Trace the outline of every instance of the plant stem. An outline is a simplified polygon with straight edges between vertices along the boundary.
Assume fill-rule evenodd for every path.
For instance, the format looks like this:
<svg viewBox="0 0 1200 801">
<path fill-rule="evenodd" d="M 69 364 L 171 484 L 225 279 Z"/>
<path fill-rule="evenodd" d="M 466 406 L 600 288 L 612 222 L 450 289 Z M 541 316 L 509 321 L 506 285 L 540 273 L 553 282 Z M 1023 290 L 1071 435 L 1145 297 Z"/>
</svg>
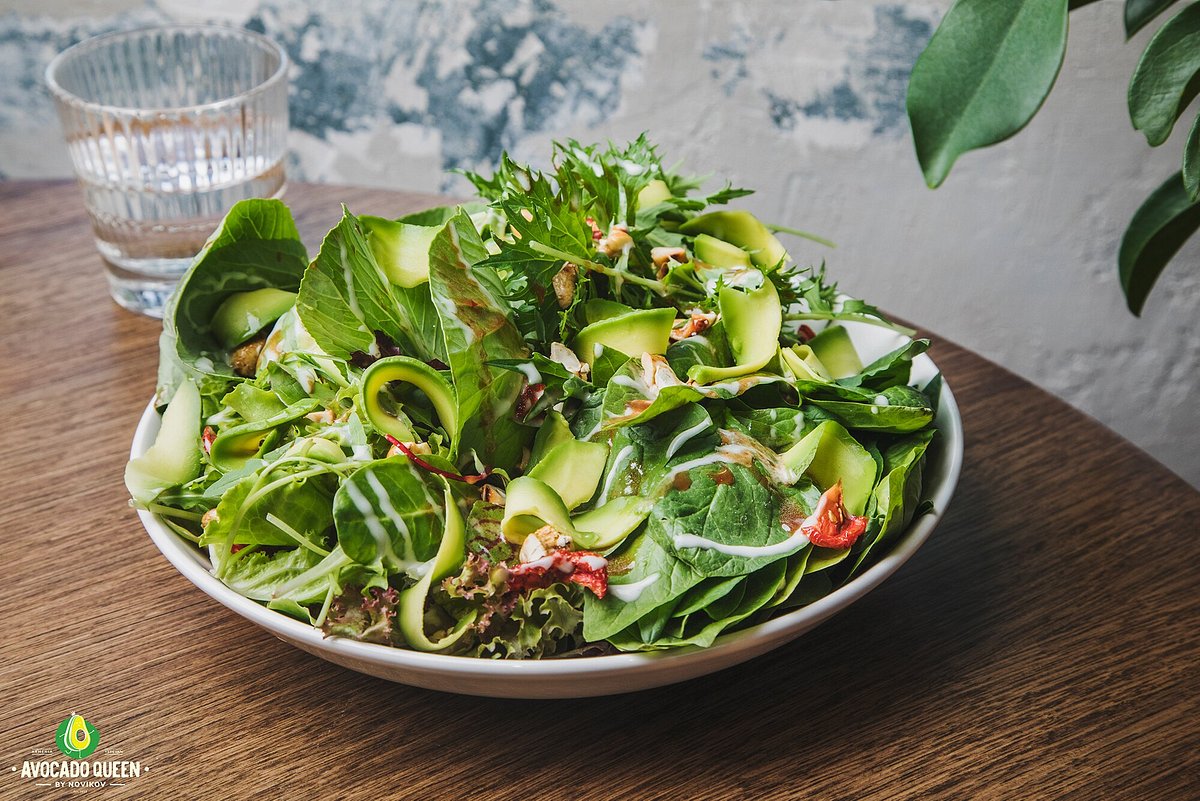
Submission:
<svg viewBox="0 0 1200 801">
<path fill-rule="evenodd" d="M 916 330 L 879 318 L 867 315 L 853 314 L 846 314 L 835 312 L 796 312 L 784 314 L 783 320 L 787 321 L 822 320 L 847 320 L 887 328 L 910 337 L 915 334 Z"/>
<path fill-rule="evenodd" d="M 531 243 L 531 248 L 537 252 L 573 263 L 595 272 L 649 289 L 659 295 L 665 297 L 668 293 L 666 285 L 659 281 L 641 276 L 578 257 L 536 241 Z"/>
<path fill-rule="evenodd" d="M 836 248 L 837 246 L 834 242 L 814 234 L 793 228 L 774 224 L 764 223 L 765 227 L 773 233 L 785 233 L 800 237 L 812 241 L 830 248 Z"/>
</svg>

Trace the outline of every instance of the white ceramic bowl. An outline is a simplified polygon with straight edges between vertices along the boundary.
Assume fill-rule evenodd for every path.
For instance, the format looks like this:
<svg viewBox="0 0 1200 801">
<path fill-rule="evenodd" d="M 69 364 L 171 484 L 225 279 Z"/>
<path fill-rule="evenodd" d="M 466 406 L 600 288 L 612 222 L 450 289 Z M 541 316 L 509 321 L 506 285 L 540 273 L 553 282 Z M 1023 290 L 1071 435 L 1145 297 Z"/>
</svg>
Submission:
<svg viewBox="0 0 1200 801">
<path fill-rule="evenodd" d="M 963 450 L 962 422 L 951 390 L 943 384 L 936 423 L 940 433 L 926 463 L 923 498 L 931 501 L 935 511 L 915 519 L 886 555 L 864 573 L 820 600 L 752 627 L 721 636 L 712 647 L 580 658 L 518 661 L 429 654 L 324 635 L 319 630 L 237 594 L 212 575 L 207 557 L 148 512 L 138 511 L 142 522 L 160 551 L 187 579 L 221 604 L 296 647 L 344 667 L 397 682 L 437 690 L 481 696 L 512 698 L 565 698 L 607 695 L 636 691 L 691 679 L 749 660 L 800 636 L 870 591 L 899 568 L 926 541 L 949 504 L 960 473 Z M 866 363 L 898 346 L 904 338 L 885 329 L 859 324 L 848 324 L 852 340 Z M 131 456 L 141 455 L 153 442 L 161 422 L 151 403 L 142 416 L 132 444 Z M 938 370 L 926 355 L 914 359 L 913 381 L 923 386 Z"/>
</svg>

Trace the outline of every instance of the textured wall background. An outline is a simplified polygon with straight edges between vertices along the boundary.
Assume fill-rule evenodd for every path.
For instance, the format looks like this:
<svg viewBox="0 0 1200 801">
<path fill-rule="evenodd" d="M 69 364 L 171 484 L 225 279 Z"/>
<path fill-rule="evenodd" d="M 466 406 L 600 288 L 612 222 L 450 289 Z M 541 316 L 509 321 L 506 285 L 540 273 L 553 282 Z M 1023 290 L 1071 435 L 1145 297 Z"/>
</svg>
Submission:
<svg viewBox="0 0 1200 801">
<path fill-rule="evenodd" d="M 0 177 L 69 176 L 66 151 L 55 145 L 57 122 L 40 77 L 54 52 L 93 33 L 166 20 L 219 20 L 260 30 L 284 43 L 292 56 L 292 178 L 462 192 L 446 167 L 490 165 L 502 148 L 539 161 L 555 136 L 625 139 L 647 129 L 671 161 L 761 190 L 746 204 L 767 218 L 824 233 L 841 244 L 828 258 L 843 287 L 982 353 L 1073 403 L 1141 445 L 1193 483 L 1200 486 L 1200 446 L 1194 412 L 1200 396 L 1200 246 L 1187 247 L 1156 289 L 1141 321 L 1124 311 L 1113 262 L 1124 225 L 1147 193 L 1176 168 L 1184 132 L 1155 152 L 1130 128 L 1124 103 L 1127 80 L 1149 32 L 1124 45 L 1120 2 L 1106 0 L 1073 14 L 1070 48 L 1062 77 L 1042 113 L 1016 141 L 964 158 L 938 192 L 926 190 L 912 152 L 903 103 L 908 71 L 950 1 L 907 2 L 762 0 L 758 2 L 482 0 L 440 3 L 399 0 L 214 0 L 197 3 L 180 0 L 20 0 L 4 5 L 0 28 Z M 793 255 L 816 260 L 828 254 L 791 242 Z"/>
</svg>

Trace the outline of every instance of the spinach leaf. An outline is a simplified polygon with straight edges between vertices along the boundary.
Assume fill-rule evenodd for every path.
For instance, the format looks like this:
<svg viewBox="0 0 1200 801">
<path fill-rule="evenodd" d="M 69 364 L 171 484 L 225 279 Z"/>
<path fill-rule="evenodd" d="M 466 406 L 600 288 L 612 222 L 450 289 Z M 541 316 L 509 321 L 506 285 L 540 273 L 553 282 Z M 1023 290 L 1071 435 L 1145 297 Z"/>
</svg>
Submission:
<svg viewBox="0 0 1200 801">
<path fill-rule="evenodd" d="M 928 339 L 913 340 L 885 355 L 863 368 L 857 375 L 837 380 L 838 385 L 878 391 L 895 386 L 902 386 L 908 383 L 911 371 L 911 362 L 914 357 L 928 350 L 930 343 Z"/>
<path fill-rule="evenodd" d="M 767 605 L 783 587 L 786 576 L 786 560 L 779 560 L 740 580 L 734 590 L 702 611 L 670 619 L 654 629 L 646 629 L 641 621 L 610 639 L 620 650 L 655 650 L 663 648 L 688 646 L 709 647 L 720 634 L 755 614 Z"/>
<path fill-rule="evenodd" d="M 777 407 L 762 409 L 732 407 L 728 410 L 725 419 L 727 427 L 745 434 L 768 448 L 778 451 L 786 450 L 801 440 L 816 424 L 816 416 L 806 412 L 805 408 Z"/>
<path fill-rule="evenodd" d="M 792 547 L 749 554 L 724 552 L 721 546 L 750 546 L 756 548 L 784 543 L 790 536 L 781 523 L 783 498 L 763 485 L 753 469 L 737 464 L 710 464 L 689 469 L 690 486 L 669 493 L 655 504 L 651 519 L 658 522 L 647 530 L 660 541 L 660 545 L 705 577 L 746 575 L 762 567 L 791 555 L 807 545 L 805 541 L 797 539 Z M 700 546 L 689 544 L 695 536 L 716 546 Z"/>
<path fill-rule="evenodd" d="M 926 452 L 935 434 L 932 429 L 898 440 L 890 445 L 883 453 L 884 475 L 874 490 L 871 528 L 857 556 L 851 575 L 858 571 L 867 561 L 876 547 L 908 526 L 917 510 L 922 488 L 922 469 Z"/>
<path fill-rule="evenodd" d="M 436 556 L 445 520 L 441 496 L 433 490 L 423 475 L 407 460 L 391 459 L 371 463 L 355 472 L 341 484 L 332 503 L 339 544 L 348 557 L 361 564 L 370 564 L 380 559 L 390 571 L 418 571 L 418 566 Z"/>
<path fill-rule="evenodd" d="M 585 595 L 583 629 L 585 639 L 593 642 L 608 639 L 656 609 L 673 601 L 699 582 L 703 577 L 662 547 L 654 536 L 644 533 L 629 538 L 609 557 L 610 565 L 632 565 L 627 573 L 610 577 L 609 591 L 602 600 L 589 593 Z M 652 518 L 650 528 L 656 525 Z"/>
<path fill-rule="evenodd" d="M 485 251 L 469 217 L 460 211 L 433 240 L 430 251 L 430 289 L 443 329 L 449 362 L 456 391 L 460 426 L 457 442 L 458 452 L 463 455 L 473 450 L 486 466 L 517 464 L 533 431 L 514 420 L 513 409 L 523 384 L 521 375 L 489 365 L 494 360 L 527 358 L 527 351 L 520 333 L 508 318 L 489 284 L 486 266 L 472 266 Z"/>
<path fill-rule="evenodd" d="M 913 387 L 894 386 L 886 389 L 867 403 L 860 403 L 811 399 L 810 403 L 831 414 L 847 428 L 892 433 L 909 433 L 923 428 L 933 421 L 934 412 L 925 396 Z"/>
</svg>

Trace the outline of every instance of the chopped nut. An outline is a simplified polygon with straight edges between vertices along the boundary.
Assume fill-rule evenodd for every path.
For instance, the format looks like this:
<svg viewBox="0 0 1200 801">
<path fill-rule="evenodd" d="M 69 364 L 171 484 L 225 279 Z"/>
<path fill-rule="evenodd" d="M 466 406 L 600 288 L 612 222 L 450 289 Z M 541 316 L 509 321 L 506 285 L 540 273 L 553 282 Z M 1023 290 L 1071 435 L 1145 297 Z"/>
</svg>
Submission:
<svg viewBox="0 0 1200 801">
<path fill-rule="evenodd" d="M 489 484 L 485 484 L 480 487 L 481 496 L 481 500 L 485 503 L 497 505 L 504 505 L 506 497 L 504 491 Z"/>
<path fill-rule="evenodd" d="M 424 442 L 408 442 L 403 443 L 410 453 L 418 455 L 424 455 L 431 454 L 432 450 L 429 444 Z M 386 457 L 403 456 L 407 455 L 397 445 L 392 445 L 386 453 Z"/>
<path fill-rule="evenodd" d="M 523 542 L 519 552 L 519 560 L 523 563 L 533 562 L 546 556 L 547 552 L 546 548 L 538 537 L 536 532 L 528 535 Z"/>
<path fill-rule="evenodd" d="M 215 507 L 205 512 L 201 519 L 201 524 L 202 528 L 206 528 L 211 523 L 217 520 L 218 518 L 217 508 Z"/>
<path fill-rule="evenodd" d="M 578 377 L 586 380 L 590 372 L 590 366 L 580 360 L 573 350 L 559 342 L 552 342 L 550 348 L 550 359 L 560 364 L 569 372 Z"/>
<path fill-rule="evenodd" d="M 545 525 L 533 532 L 526 539 L 526 543 L 530 538 L 534 538 L 541 546 L 543 550 L 543 555 L 549 551 L 558 548 L 569 547 L 571 542 L 571 538 L 551 525 Z"/>
<path fill-rule="evenodd" d="M 578 268 L 575 264 L 567 262 L 560 271 L 553 276 L 552 284 L 559 307 L 565 309 L 570 306 L 573 300 L 577 282 Z"/>
<path fill-rule="evenodd" d="M 713 325 L 717 317 L 716 313 L 697 311 L 693 311 L 689 319 L 680 325 L 672 329 L 670 336 L 671 341 L 679 341 L 701 333 Z"/>
<path fill-rule="evenodd" d="M 235 349 L 231 355 L 231 365 L 237 375 L 253 379 L 256 373 L 258 359 L 267 338 L 263 336 L 244 343 Z"/>
<path fill-rule="evenodd" d="M 607 237 L 600 240 L 597 244 L 597 250 L 610 258 L 616 258 L 633 244 L 632 238 L 624 225 L 614 225 L 608 233 Z"/>
<path fill-rule="evenodd" d="M 334 423 L 335 415 L 331 409 L 326 409 L 321 411 L 313 412 L 305 416 L 308 420 L 314 421 L 314 423 L 330 425 Z"/>
<path fill-rule="evenodd" d="M 669 267 L 670 262 L 674 262 L 683 263 L 687 261 L 687 252 L 685 248 L 681 247 L 654 247 L 651 251 L 651 258 L 656 268 L 657 276 L 661 279 L 666 273 Z"/>
</svg>

